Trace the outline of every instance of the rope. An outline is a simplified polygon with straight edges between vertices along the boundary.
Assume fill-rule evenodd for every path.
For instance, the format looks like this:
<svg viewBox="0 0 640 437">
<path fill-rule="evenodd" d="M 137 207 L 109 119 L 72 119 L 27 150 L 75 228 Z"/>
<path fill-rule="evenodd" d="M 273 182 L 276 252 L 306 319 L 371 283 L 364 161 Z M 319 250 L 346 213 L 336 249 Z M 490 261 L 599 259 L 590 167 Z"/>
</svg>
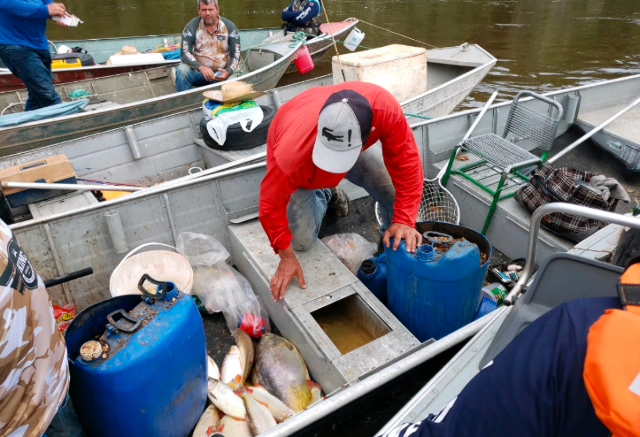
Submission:
<svg viewBox="0 0 640 437">
<path fill-rule="evenodd" d="M 425 45 L 434 48 L 440 48 L 435 46 L 419 40 L 410 37 L 390 30 L 374 24 L 365 21 L 361 19 L 358 19 L 359 21 L 360 22 L 380 29 L 395 35 L 400 36 L 405 38 Z"/>
<path fill-rule="evenodd" d="M 91 93 L 86 91 L 82 89 L 78 89 L 68 94 L 71 99 L 77 99 L 79 98 L 91 96 Z"/>
<path fill-rule="evenodd" d="M 408 116 L 414 117 L 422 119 L 430 120 L 433 118 L 426 116 L 410 113 L 403 113 L 403 115 Z"/>
<path fill-rule="evenodd" d="M 329 28 L 329 32 L 332 40 L 338 62 L 343 78 L 343 79 L 346 83 L 346 77 L 341 63 L 340 56 L 335 39 L 333 33 L 330 20 L 329 19 L 328 15 L 327 10 L 324 3 L 321 6 L 322 11 L 323 10 L 327 24 Z M 325 2 L 327 1 L 325 0 L 322 1 Z"/>
</svg>

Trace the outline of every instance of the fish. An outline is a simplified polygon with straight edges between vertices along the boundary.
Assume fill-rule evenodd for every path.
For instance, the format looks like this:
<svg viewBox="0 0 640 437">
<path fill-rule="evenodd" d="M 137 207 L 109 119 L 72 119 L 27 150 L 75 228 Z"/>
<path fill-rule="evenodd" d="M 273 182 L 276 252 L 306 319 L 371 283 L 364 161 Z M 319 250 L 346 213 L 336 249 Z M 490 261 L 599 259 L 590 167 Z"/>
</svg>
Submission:
<svg viewBox="0 0 640 437">
<path fill-rule="evenodd" d="M 208 379 L 220 380 L 220 371 L 217 365 L 213 359 L 209 356 L 208 357 L 207 373 Z"/>
<path fill-rule="evenodd" d="M 242 387 L 242 376 L 244 372 L 242 364 L 242 358 L 240 350 L 237 346 L 233 345 L 229 349 L 226 354 L 222 364 L 220 380 L 234 389 L 238 389 Z"/>
<path fill-rule="evenodd" d="M 220 433 L 226 437 L 252 437 L 253 435 L 249 426 L 248 422 L 245 420 L 238 419 L 228 415 L 225 415 L 221 420 L 216 430 L 216 432 Z"/>
<path fill-rule="evenodd" d="M 270 393 L 275 396 L 297 413 L 305 409 L 311 398 L 311 392 L 306 381 L 310 379 L 307 366 L 294 345 L 282 337 L 272 333 L 268 333 L 262 336 L 256 347 L 254 368 L 251 378 L 252 385 L 261 385 Z"/>
<path fill-rule="evenodd" d="M 268 392 L 264 387 L 257 385 L 258 386 L 245 387 L 245 390 L 258 402 L 266 406 L 278 424 L 282 422 L 296 413 L 293 410 L 277 398 Z"/>
<path fill-rule="evenodd" d="M 208 398 L 216 407 L 226 414 L 239 419 L 245 419 L 247 414 L 243 400 L 234 393 L 232 389 L 221 381 L 215 380 L 208 380 Z"/>
<path fill-rule="evenodd" d="M 220 424 L 220 420 L 218 412 L 214 405 L 208 406 L 199 420 L 193 433 L 193 437 L 210 437 L 217 429 Z"/>
<path fill-rule="evenodd" d="M 309 388 L 311 391 L 311 398 L 307 408 L 323 399 L 321 389 L 321 387 L 319 383 L 315 383 L 310 380 L 307 380 L 307 384 Z"/>
<path fill-rule="evenodd" d="M 247 421 L 254 436 L 261 434 L 276 426 L 277 422 L 271 414 L 268 408 L 254 399 L 246 388 L 241 389 L 234 392 L 238 395 L 241 396 L 245 403 L 248 417 Z"/>
<path fill-rule="evenodd" d="M 237 345 L 240 351 L 242 368 L 243 368 L 241 384 L 244 385 L 245 381 L 246 381 L 253 366 L 254 360 L 254 345 L 252 339 L 247 333 L 240 329 L 236 329 L 233 334 Z"/>
</svg>

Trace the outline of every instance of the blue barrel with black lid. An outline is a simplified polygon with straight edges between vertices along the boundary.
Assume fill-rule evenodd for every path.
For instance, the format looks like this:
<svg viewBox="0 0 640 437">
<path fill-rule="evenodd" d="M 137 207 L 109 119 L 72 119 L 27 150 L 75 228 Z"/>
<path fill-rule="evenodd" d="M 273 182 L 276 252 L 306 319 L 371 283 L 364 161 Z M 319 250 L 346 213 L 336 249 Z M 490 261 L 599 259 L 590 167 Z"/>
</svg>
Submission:
<svg viewBox="0 0 640 437">
<path fill-rule="evenodd" d="M 482 298 L 482 288 L 492 250 L 490 243 L 484 236 L 472 229 L 463 226 L 439 222 L 421 222 L 416 224 L 416 229 L 427 237 L 424 244 L 419 247 L 415 253 L 407 253 L 404 240 L 396 251 L 385 247 L 387 275 L 387 288 L 388 306 L 392 313 L 422 342 L 432 338 L 437 340 L 472 322 Z"/>
<path fill-rule="evenodd" d="M 207 356 L 204 330 L 201 317 L 191 297 L 181 292 L 170 282 L 157 282 L 145 275 L 140 279 L 139 288 L 143 294 L 118 296 L 90 306 L 79 314 L 67 328 L 66 341 L 70 372 L 70 395 L 79 418 L 88 437 L 145 436 L 185 437 L 193 430 L 205 408 L 207 397 Z M 100 343 L 95 358 L 88 356 L 82 345 Z M 157 285 L 155 294 L 147 292 L 143 285 L 147 280 Z"/>
</svg>

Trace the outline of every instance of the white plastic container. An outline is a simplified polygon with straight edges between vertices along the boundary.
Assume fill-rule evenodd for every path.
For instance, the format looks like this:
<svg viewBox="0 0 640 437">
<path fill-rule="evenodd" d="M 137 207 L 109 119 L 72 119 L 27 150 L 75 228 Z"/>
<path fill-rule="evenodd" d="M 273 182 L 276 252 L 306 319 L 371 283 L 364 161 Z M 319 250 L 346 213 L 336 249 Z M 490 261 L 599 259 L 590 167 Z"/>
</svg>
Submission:
<svg viewBox="0 0 640 437">
<path fill-rule="evenodd" d="M 376 84 L 388 90 L 400 102 L 426 92 L 427 88 L 427 58 L 426 49 L 422 48 L 395 44 L 370 50 L 340 56 L 340 63 L 335 55 L 332 60 L 332 66 L 334 83 L 341 83 L 345 81 L 362 81 Z M 339 71 L 342 64 L 343 72 Z"/>
<path fill-rule="evenodd" d="M 109 65 L 120 66 L 141 64 L 160 63 L 166 61 L 161 53 L 140 53 L 142 54 L 118 55 L 114 55 L 110 57 L 107 63 Z"/>
<path fill-rule="evenodd" d="M 193 270 L 187 258 L 180 253 L 164 250 L 153 250 L 134 254 L 141 249 L 151 246 L 158 246 L 165 247 L 178 251 L 174 247 L 159 243 L 146 243 L 129 252 L 122 260 L 112 273 L 110 280 L 110 292 L 113 297 L 131 294 L 140 294 L 137 285 L 142 275 L 146 273 L 156 280 L 173 282 L 182 293 L 190 294 L 193 284 Z"/>
<path fill-rule="evenodd" d="M 345 48 L 346 48 L 352 52 L 358 47 L 365 37 L 365 33 L 361 32 L 358 28 L 354 27 L 350 33 L 347 37 L 343 44 Z"/>
</svg>

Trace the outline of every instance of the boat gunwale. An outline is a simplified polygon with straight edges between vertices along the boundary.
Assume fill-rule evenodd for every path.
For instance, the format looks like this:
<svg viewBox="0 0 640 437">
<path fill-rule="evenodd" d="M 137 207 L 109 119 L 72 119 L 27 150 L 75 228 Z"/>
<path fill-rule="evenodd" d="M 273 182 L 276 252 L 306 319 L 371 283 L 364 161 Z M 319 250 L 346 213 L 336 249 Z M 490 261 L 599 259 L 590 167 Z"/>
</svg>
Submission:
<svg viewBox="0 0 640 437">
<path fill-rule="evenodd" d="M 547 97 L 554 97 L 565 93 L 576 92 L 605 85 L 615 84 L 629 80 L 636 80 L 640 79 L 640 74 L 628 76 L 612 79 L 605 79 L 595 82 L 575 87 L 571 87 L 561 88 L 557 90 L 546 93 L 542 93 L 541 95 Z M 412 128 L 422 127 L 422 126 L 440 122 L 463 115 L 467 115 L 468 116 L 477 114 L 481 112 L 483 108 L 479 107 L 452 113 L 435 119 L 420 121 L 411 125 Z M 495 109 L 505 107 L 511 105 L 513 99 L 511 99 L 506 101 L 493 104 L 487 109 Z M 533 97 L 527 97 L 520 99 L 521 102 L 525 102 L 533 100 Z"/>
<path fill-rule="evenodd" d="M 99 69 L 107 69 L 105 70 L 151 65 L 166 66 L 180 63 L 181 59 L 165 59 L 164 61 L 142 62 L 131 65 L 114 65 L 98 64 L 90 66 L 82 67 L 69 68 L 54 70 L 53 73 L 57 73 L 90 72 Z M 89 41 L 94 42 L 103 41 L 136 39 L 174 37 L 179 34 L 167 34 L 140 36 L 123 37 L 88 39 L 82 40 L 67 40 L 47 41 L 51 44 L 67 44 L 71 41 Z M 326 40 L 329 34 L 321 34 L 306 42 L 307 46 Z M 263 28 L 242 29 L 238 31 L 242 32 L 281 30 L 281 27 L 267 27 Z M 359 21 L 356 17 L 351 17 L 336 23 L 350 22 L 355 21 L 356 26 Z M 260 44 L 240 50 L 246 52 L 253 49 L 259 48 Z M 0 77 L 13 75 L 10 71 L 0 72 Z M 341 34 L 352 27 L 348 27 L 337 32 L 333 35 Z M 7 91 L 10 92 L 26 91 L 25 87 L 17 90 Z M 60 83 L 59 85 L 63 85 L 73 83 L 78 81 Z M 101 78 L 85 79 L 90 80 L 100 79 Z M 119 73 L 123 75 L 128 73 Z"/>
<path fill-rule="evenodd" d="M 206 86 L 169 94 L 129 103 L 119 105 L 116 107 L 109 107 L 99 108 L 91 111 L 76 113 L 76 114 L 44 119 L 0 128 L 0 134 L 6 132 L 15 131 L 36 126 L 41 127 L 50 124 L 55 124 L 63 120 L 76 120 L 88 118 L 106 113 L 116 112 L 126 109 L 140 107 L 160 101 L 165 101 L 189 94 L 200 93 L 221 87 L 225 83 L 236 81 L 250 77 L 271 69 L 285 62 L 290 63 L 292 58 L 303 43 L 297 42 L 294 48 L 272 63 L 239 77 L 226 81 Z M 16 91 L 7 91 L 11 93 Z"/>
<path fill-rule="evenodd" d="M 451 85 L 456 82 L 461 81 L 473 75 L 486 68 L 490 68 L 497 63 L 497 59 L 490 54 L 478 44 L 470 44 L 469 46 L 479 49 L 484 54 L 489 57 L 488 61 L 479 65 L 467 72 L 439 85 L 435 88 L 429 89 L 423 93 L 406 100 L 399 103 L 402 105 L 406 105 L 425 98 L 428 94 L 436 92 Z M 431 62 L 434 64 L 443 65 L 449 65 L 435 61 L 430 61 L 427 57 L 427 65 Z M 453 46 L 449 47 L 445 47 L 432 50 L 440 50 L 450 48 L 461 47 L 459 46 Z"/>
</svg>

